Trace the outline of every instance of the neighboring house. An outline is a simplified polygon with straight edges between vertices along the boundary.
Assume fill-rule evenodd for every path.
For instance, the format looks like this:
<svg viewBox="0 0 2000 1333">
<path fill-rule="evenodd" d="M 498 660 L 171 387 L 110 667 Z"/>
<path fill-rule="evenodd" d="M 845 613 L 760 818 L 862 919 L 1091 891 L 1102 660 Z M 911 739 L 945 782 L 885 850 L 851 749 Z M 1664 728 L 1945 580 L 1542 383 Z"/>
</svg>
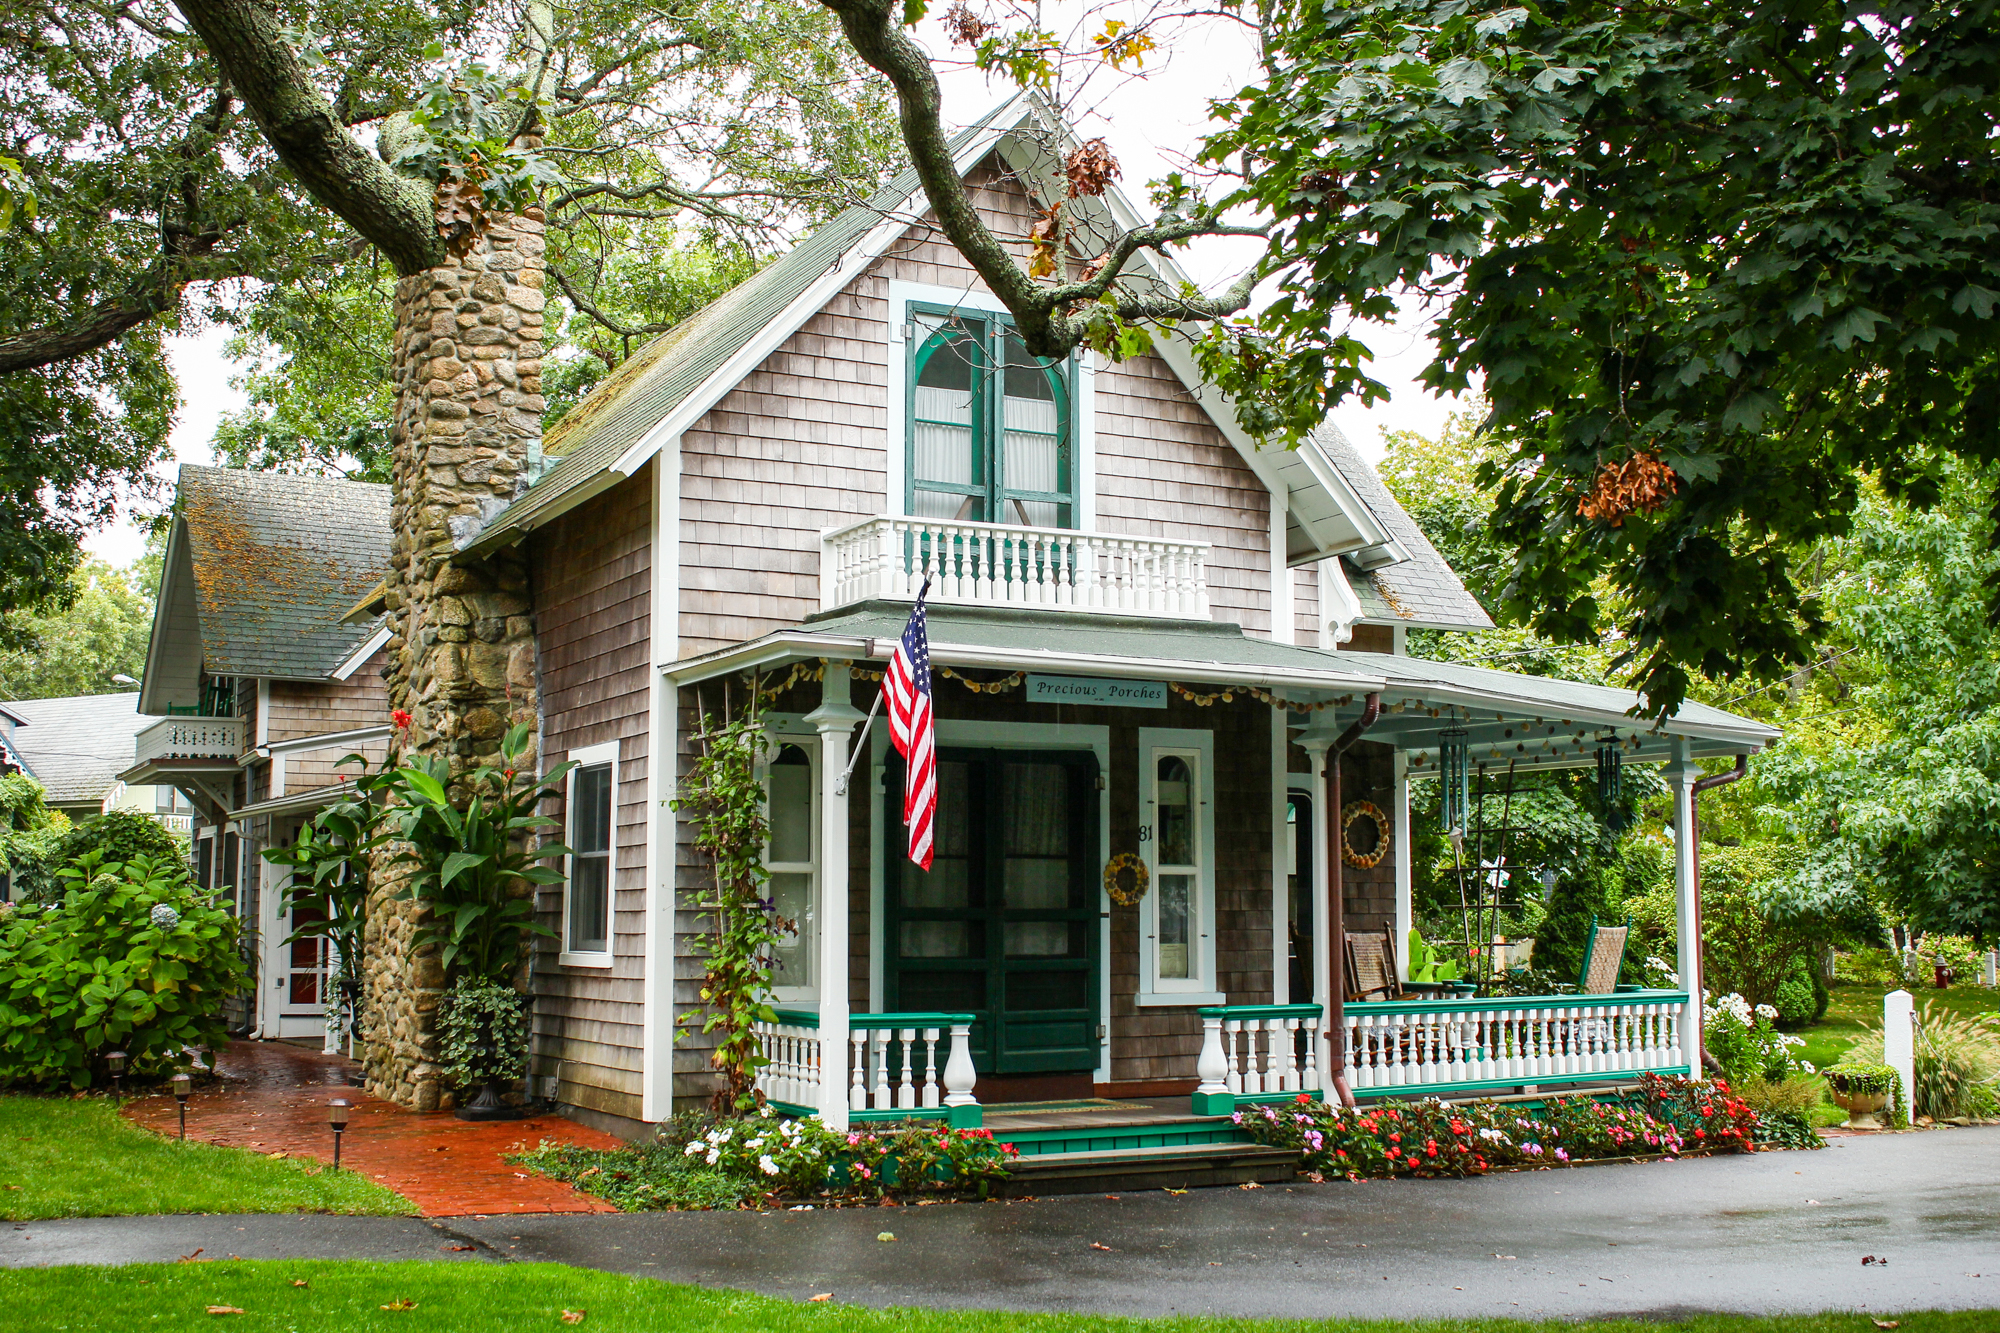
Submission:
<svg viewBox="0 0 2000 1333">
<path fill-rule="evenodd" d="M 0 706 L 0 739 L 20 767 L 43 786 L 45 803 L 77 821 L 113 808 L 134 809 L 154 815 L 175 832 L 188 833 L 189 804 L 171 787 L 135 787 L 122 782 L 117 775 L 131 764 L 133 737 L 151 721 L 138 711 L 138 692 L 15 701 Z"/>
<path fill-rule="evenodd" d="M 261 857 L 264 849 L 288 844 L 302 823 L 352 778 L 335 767 L 350 752 L 381 758 L 389 730 L 380 651 L 389 634 L 380 624 L 343 619 L 380 579 L 388 548 L 387 488 L 360 483 L 184 465 L 138 708 L 149 717 L 127 753 L 124 781 L 178 787 L 197 808 L 193 861 L 200 884 L 223 892 L 241 918 L 257 981 L 237 1019 L 245 1030 L 265 1038 L 321 1035 L 326 959 L 317 941 L 284 942 L 297 923 L 285 905 L 284 874 Z"/>
<path fill-rule="evenodd" d="M 839 1123 L 953 1102 L 961 1119 L 1014 1102 L 1125 1096 L 1214 1111 L 1232 1098 L 1327 1084 L 1335 866 L 1316 850 L 1338 845 L 1345 927 L 1409 933 L 1409 788 L 1453 748 L 1517 770 L 1595 764 L 1601 750 L 1669 766 L 1684 821 L 1698 757 L 1748 754 L 1771 741 L 1771 728 L 1694 704 L 1660 728 L 1633 718 L 1630 692 L 1403 656 L 1407 628 L 1482 629 L 1489 621 L 1411 521 L 1331 426 L 1298 451 L 1260 450 L 1175 337 L 1122 364 L 1083 354 L 1050 364 L 1025 355 L 998 303 L 923 216 L 915 177 L 906 175 L 629 359 L 519 462 L 534 482 L 460 533 L 459 560 L 511 547 L 527 561 L 543 767 L 575 761 L 561 808 L 569 882 L 540 900 L 556 936 L 534 961 L 533 1089 L 579 1116 L 632 1133 L 713 1091 L 706 1041 L 676 1025 L 699 1005 L 705 867 L 668 803 L 697 750 L 701 716 L 767 695 L 771 895 L 799 932 L 780 951 L 768 1094 Z M 1516 1017 L 1506 1033 L 1397 1006 L 1349 1006 L 1345 1074 L 1357 1090 L 1545 1085 L 1688 1065 L 1698 1013 L 1680 993 L 1592 1000 L 1601 1019 Z M 936 864 L 921 874 L 902 856 L 902 770 L 879 719 L 849 758 L 918 588 L 928 578 L 940 766 Z M 1046 119 L 1023 99 L 957 136 L 957 161 L 991 218 L 1025 236 L 1035 214 L 1022 180 L 1053 180 Z M 189 595 L 163 598 L 147 685 L 183 680 L 180 699 L 234 678 L 237 709 L 273 663 L 223 655 Z M 331 591 L 293 629 L 329 639 L 302 678 L 323 693 L 368 644 Z M 436 1077 L 379 1031 L 368 1064 L 375 1085 L 422 1104 L 437 1097 Z M 1365 802 L 1386 811 L 1387 854 L 1340 835 Z M 302 478 L 240 479 L 270 525 Z M 1123 906 L 1104 882 L 1113 859 L 1140 861 L 1149 891 Z M 1345 737 L 1341 819 L 1329 819 L 1327 751 Z M 344 583 L 357 597 L 369 578 L 350 517 Z M 252 784 L 261 753 L 246 734 L 225 757 Z M 200 585 L 199 531 L 191 518 L 174 539 Z M 185 469 L 182 504 L 234 475 Z M 1116 193 L 1075 205 L 1133 215 Z"/>
</svg>

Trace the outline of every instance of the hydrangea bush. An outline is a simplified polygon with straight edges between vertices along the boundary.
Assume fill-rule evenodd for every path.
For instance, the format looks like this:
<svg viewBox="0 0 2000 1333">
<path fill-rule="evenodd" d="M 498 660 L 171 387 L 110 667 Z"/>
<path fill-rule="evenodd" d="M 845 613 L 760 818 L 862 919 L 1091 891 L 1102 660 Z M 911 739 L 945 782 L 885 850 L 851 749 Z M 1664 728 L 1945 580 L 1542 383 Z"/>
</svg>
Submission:
<svg viewBox="0 0 2000 1333">
<path fill-rule="evenodd" d="M 1777 1031 L 1778 1010 L 1770 1005 L 1751 1006 L 1740 994 L 1730 993 L 1712 1001 L 1705 993 L 1703 1037 L 1706 1050 L 1720 1063 L 1727 1078 L 1740 1083 L 1758 1079 L 1779 1081 L 1794 1073 L 1816 1073 L 1812 1065 L 1793 1053 L 1805 1044 L 1804 1039 Z"/>
</svg>

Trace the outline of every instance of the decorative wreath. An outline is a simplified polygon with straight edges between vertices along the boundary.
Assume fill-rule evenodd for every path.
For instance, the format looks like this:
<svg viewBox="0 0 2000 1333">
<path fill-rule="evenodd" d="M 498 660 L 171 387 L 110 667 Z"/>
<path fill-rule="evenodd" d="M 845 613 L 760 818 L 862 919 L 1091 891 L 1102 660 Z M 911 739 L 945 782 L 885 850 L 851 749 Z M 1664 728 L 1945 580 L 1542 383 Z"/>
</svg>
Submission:
<svg viewBox="0 0 2000 1333">
<path fill-rule="evenodd" d="M 1107 863 L 1104 873 L 1104 883 L 1107 894 L 1113 903 L 1122 907 L 1129 907 L 1138 903 L 1145 895 L 1149 888 L 1150 873 L 1145 863 L 1137 853 L 1127 852 L 1115 856 Z M 1122 882 L 1122 876 L 1127 869 L 1133 873 L 1129 887 Z"/>
<path fill-rule="evenodd" d="M 1380 864 L 1390 848 L 1390 823 L 1384 812 L 1371 801 L 1357 800 L 1347 804 L 1342 811 L 1342 855 L 1346 864 L 1360 868 L 1372 868 Z M 1357 820 L 1365 818 L 1373 822 L 1377 834 L 1375 847 L 1366 853 L 1356 850 L 1352 840 L 1352 827 Z"/>
</svg>

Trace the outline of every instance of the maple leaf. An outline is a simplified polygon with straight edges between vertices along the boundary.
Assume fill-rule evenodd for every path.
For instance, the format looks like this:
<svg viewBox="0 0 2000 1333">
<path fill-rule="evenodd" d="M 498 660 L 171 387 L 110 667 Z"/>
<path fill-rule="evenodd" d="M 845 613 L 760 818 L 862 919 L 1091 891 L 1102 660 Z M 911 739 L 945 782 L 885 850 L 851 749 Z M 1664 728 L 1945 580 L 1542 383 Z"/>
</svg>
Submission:
<svg viewBox="0 0 2000 1333">
<path fill-rule="evenodd" d="M 1103 137 L 1095 137 L 1078 146 L 1066 158 L 1065 167 L 1070 197 L 1102 195 L 1112 182 L 1119 178 L 1122 172 Z"/>
</svg>

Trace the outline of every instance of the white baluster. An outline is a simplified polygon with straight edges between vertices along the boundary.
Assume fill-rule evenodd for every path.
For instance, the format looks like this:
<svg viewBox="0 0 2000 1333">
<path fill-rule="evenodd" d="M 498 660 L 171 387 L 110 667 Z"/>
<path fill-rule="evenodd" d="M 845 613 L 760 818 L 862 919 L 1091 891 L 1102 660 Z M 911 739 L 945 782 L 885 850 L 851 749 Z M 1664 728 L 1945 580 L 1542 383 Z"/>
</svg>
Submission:
<svg viewBox="0 0 2000 1333">
<path fill-rule="evenodd" d="M 923 1030 L 926 1054 L 926 1068 L 922 1089 L 921 1106 L 926 1109 L 935 1109 L 939 1104 L 938 1070 L 936 1060 L 936 1052 L 940 1029 L 928 1028 Z"/>
<path fill-rule="evenodd" d="M 1317 1063 L 1317 1056 L 1321 1018 L 1317 1016 L 1311 1016 L 1304 1020 L 1303 1025 L 1307 1035 L 1305 1043 L 1305 1069 L 1302 1088 L 1316 1091 L 1320 1089 L 1319 1073 Z"/>
<path fill-rule="evenodd" d="M 1244 1093 L 1240 1045 L 1242 1023 L 1237 1019 L 1229 1019 L 1224 1022 L 1224 1047 L 1228 1066 L 1227 1089 L 1231 1094 L 1240 1095 Z"/>
<path fill-rule="evenodd" d="M 913 1066 L 913 1050 L 916 1033 L 914 1029 L 901 1029 L 898 1034 L 902 1061 L 900 1081 L 897 1091 L 896 1103 L 897 1109 L 916 1109 L 918 1105 Z"/>
<path fill-rule="evenodd" d="M 851 1111 L 867 1110 L 866 1063 L 867 1030 L 858 1028 L 851 1031 L 851 1054 L 849 1103 Z"/>
<path fill-rule="evenodd" d="M 893 1109 L 888 1066 L 888 1050 L 891 1032 L 886 1029 L 875 1029 L 872 1034 L 872 1054 L 873 1074 L 871 1098 L 874 1109 Z"/>
<path fill-rule="evenodd" d="M 1204 1106 L 1206 1098 L 1230 1095 L 1229 1079 L 1230 1069 L 1223 1047 L 1222 1027 L 1223 1021 L 1218 1015 L 1202 1014 L 1203 1039 L 1196 1070 L 1199 1081 L 1195 1096 L 1196 1107 Z"/>
<path fill-rule="evenodd" d="M 951 1042 L 944 1073 L 945 1105 L 951 1107 L 977 1104 L 973 1092 L 976 1076 L 970 1052 L 969 1023 L 953 1022 L 950 1028 Z"/>
<path fill-rule="evenodd" d="M 1283 1047 L 1283 1059 L 1280 1068 L 1280 1090 L 1287 1093 L 1296 1093 L 1302 1090 L 1297 1055 L 1297 1034 L 1300 1024 L 1297 1018 L 1281 1019 Z"/>
</svg>

